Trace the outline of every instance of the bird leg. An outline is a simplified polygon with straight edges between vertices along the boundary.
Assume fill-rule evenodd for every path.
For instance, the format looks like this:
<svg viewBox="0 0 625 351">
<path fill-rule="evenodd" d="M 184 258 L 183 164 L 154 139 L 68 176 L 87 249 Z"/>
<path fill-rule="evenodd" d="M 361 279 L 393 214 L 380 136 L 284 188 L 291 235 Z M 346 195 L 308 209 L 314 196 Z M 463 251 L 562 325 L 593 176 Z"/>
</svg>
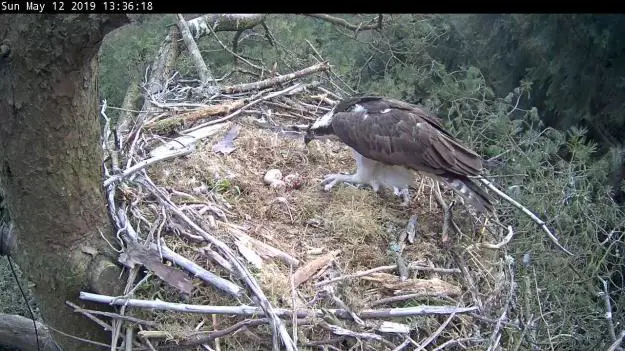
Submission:
<svg viewBox="0 0 625 351">
<path fill-rule="evenodd" d="M 350 183 L 357 186 L 360 185 L 365 185 L 362 182 L 361 176 L 358 172 L 354 174 L 329 174 L 325 176 L 321 183 L 322 185 L 325 184 L 324 189 L 326 191 L 328 191 L 338 183 L 341 182 L 346 183 Z M 379 190 L 379 184 L 373 184 L 372 187 L 375 193 Z"/>
</svg>

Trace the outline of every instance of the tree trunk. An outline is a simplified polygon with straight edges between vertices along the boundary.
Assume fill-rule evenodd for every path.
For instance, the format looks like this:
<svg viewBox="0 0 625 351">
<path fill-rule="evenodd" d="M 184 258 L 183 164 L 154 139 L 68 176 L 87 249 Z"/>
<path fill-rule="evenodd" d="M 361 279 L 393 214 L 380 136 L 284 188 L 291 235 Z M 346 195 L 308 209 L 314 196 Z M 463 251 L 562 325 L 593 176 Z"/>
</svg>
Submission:
<svg viewBox="0 0 625 351">
<path fill-rule="evenodd" d="M 100 132 L 97 95 L 97 53 L 104 34 L 128 21 L 125 15 L 6 15 L 0 15 L 0 33 L 2 44 L 0 55 L 0 167 L 0 185 L 5 192 L 7 208 L 17 236 L 17 248 L 13 255 L 22 269 L 36 285 L 34 289 L 45 323 L 54 329 L 80 338 L 105 342 L 107 336 L 100 326 L 73 312 L 65 304 L 66 299 L 80 305 L 78 298 L 80 290 L 92 290 L 90 282 L 100 279 L 101 286 L 117 287 L 119 268 L 112 264 L 103 264 L 117 259 L 102 237 L 113 238 L 102 190 L 101 151 L 98 144 Z M 94 349 L 94 346 L 53 332 L 53 337 L 66 350 Z M 111 281 L 102 285 L 104 279 Z"/>
</svg>

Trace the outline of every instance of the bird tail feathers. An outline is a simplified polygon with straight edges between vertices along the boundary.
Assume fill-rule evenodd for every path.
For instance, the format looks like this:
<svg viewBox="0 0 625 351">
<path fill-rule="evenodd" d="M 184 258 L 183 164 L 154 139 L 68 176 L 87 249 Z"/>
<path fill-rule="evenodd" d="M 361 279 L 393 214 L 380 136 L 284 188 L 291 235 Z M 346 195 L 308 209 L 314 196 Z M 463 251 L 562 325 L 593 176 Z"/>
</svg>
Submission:
<svg viewBox="0 0 625 351">
<path fill-rule="evenodd" d="M 442 175 L 441 177 L 444 182 L 445 183 L 470 203 L 480 212 L 493 212 L 493 207 L 490 196 L 479 186 L 467 177 L 455 175 Z"/>
</svg>

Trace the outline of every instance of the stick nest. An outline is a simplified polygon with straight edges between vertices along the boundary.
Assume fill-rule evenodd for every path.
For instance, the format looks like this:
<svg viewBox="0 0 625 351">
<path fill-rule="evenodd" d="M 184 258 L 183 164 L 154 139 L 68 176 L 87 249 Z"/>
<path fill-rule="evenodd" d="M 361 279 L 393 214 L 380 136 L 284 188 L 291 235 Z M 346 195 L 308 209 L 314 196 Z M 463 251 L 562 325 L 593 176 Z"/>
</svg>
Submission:
<svg viewBox="0 0 625 351">
<path fill-rule="evenodd" d="M 261 89 L 231 86 L 213 98 L 188 93 L 199 88 L 171 79 L 166 93 L 151 97 L 158 106 L 141 113 L 132 127 L 120 128 L 119 143 L 105 142 L 109 208 L 118 228 L 118 237 L 110 240 L 130 274 L 124 296 L 99 298 L 118 307 L 110 325 L 115 343 L 132 337 L 135 347 L 146 349 L 198 349 L 203 344 L 220 350 L 270 349 L 279 342 L 282 348 L 347 350 L 356 348 L 382 350 L 426 348 L 431 350 L 494 347 L 499 344 L 511 295 L 511 264 L 504 247 L 492 248 L 507 235 L 496 220 L 476 216 L 460 198 L 417 174 L 409 207 L 401 207 L 401 200 L 387 189 L 375 194 L 369 189 L 340 184 L 327 193 L 319 183 L 327 173 L 352 172 L 356 168 L 349 148 L 337 141 L 314 141 L 305 147 L 302 136 L 303 127 L 333 107 L 342 94 L 332 82 L 306 81 L 303 77 Z M 136 301 L 152 304 L 147 309 Z"/>
</svg>

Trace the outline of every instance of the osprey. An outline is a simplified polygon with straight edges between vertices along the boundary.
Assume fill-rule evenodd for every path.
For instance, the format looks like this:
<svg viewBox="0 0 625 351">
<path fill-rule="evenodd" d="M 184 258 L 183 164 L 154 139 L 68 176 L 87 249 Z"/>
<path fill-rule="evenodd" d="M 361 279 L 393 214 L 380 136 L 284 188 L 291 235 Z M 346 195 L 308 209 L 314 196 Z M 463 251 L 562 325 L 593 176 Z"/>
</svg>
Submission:
<svg viewBox="0 0 625 351">
<path fill-rule="evenodd" d="M 404 200 L 403 205 L 409 204 L 408 187 L 414 182 L 414 170 L 439 181 L 449 186 L 481 212 L 492 211 L 493 207 L 489 195 L 468 177 L 481 174 L 482 168 L 482 159 L 473 151 L 464 146 L 442 127 L 439 118 L 412 104 L 397 100 L 378 96 L 366 96 L 345 99 L 341 101 L 329 112 L 318 119 L 308 127 L 304 139 L 306 146 L 313 139 L 327 138 L 340 140 L 352 149 L 357 166 L 355 174 L 328 174 L 322 182 L 327 192 L 339 182 L 371 186 L 376 193 L 381 186 L 394 189 L 395 194 L 403 196 Z"/>
</svg>

